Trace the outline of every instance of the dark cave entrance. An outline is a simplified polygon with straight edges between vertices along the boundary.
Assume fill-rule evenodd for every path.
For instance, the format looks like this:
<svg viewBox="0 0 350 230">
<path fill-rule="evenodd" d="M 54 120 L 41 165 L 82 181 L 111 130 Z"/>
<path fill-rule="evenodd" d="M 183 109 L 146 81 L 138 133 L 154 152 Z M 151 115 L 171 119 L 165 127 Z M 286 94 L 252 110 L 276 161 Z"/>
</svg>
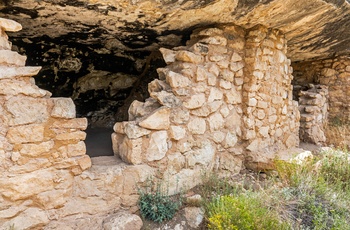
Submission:
<svg viewBox="0 0 350 230">
<path fill-rule="evenodd" d="M 107 50 L 99 44 L 87 45 L 83 45 L 75 41 L 79 41 L 78 37 L 71 35 L 66 38 L 53 39 L 46 36 L 31 39 L 15 37 L 10 39 L 13 43 L 13 49 L 23 55 L 27 56 L 27 66 L 42 66 L 42 70 L 35 76 L 36 84 L 41 88 L 50 91 L 53 97 L 68 97 L 72 98 L 76 106 L 76 111 L 77 117 L 86 117 L 88 120 L 87 136 L 85 141 L 87 153 L 90 157 L 103 156 L 109 156 L 113 155 L 111 136 L 115 122 L 128 120 L 128 109 L 131 102 L 135 100 L 143 101 L 150 96 L 147 89 L 148 83 L 159 76 L 155 70 L 166 65 L 159 51 L 115 51 Z"/>
</svg>

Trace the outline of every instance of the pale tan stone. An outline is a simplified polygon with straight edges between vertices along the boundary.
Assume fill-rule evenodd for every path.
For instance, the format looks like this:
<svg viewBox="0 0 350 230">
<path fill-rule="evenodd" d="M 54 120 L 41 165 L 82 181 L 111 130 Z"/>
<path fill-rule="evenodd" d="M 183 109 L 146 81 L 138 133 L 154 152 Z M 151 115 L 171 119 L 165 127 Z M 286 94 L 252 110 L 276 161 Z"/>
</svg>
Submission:
<svg viewBox="0 0 350 230">
<path fill-rule="evenodd" d="M 179 61 L 188 62 L 196 64 L 202 63 L 203 61 L 203 59 L 201 55 L 198 55 L 188 51 L 182 50 L 176 53 L 175 59 Z"/>
<path fill-rule="evenodd" d="M 206 66 L 205 66 L 209 72 L 210 73 L 217 77 L 218 77 L 220 72 L 220 68 L 214 63 L 208 63 L 210 64 L 206 64 Z"/>
<path fill-rule="evenodd" d="M 207 80 L 207 72 L 203 67 L 199 66 L 198 66 L 196 74 L 196 81 L 199 82 Z"/>
<path fill-rule="evenodd" d="M 19 152 L 20 152 L 21 155 L 26 156 L 32 157 L 36 157 L 40 156 L 44 154 L 48 154 L 48 153 L 54 146 L 54 141 L 50 140 L 50 141 L 38 143 L 39 144 L 22 144 L 22 145 Z"/>
<path fill-rule="evenodd" d="M 232 71 L 225 69 L 222 71 L 221 70 L 220 76 L 221 78 L 227 81 L 232 82 L 233 82 L 234 78 L 234 73 Z"/>
<path fill-rule="evenodd" d="M 228 89 L 227 90 L 232 88 L 232 83 L 228 81 L 221 79 L 219 82 L 220 87 L 224 89 Z"/>
<path fill-rule="evenodd" d="M 233 105 L 242 103 L 242 97 L 240 93 L 241 92 L 238 92 L 235 88 L 234 86 L 231 90 L 225 92 L 225 102 L 229 104 L 233 104 Z"/>
<path fill-rule="evenodd" d="M 164 91 L 160 91 L 162 92 L 154 92 L 150 94 L 151 97 L 155 99 L 162 105 L 166 106 L 170 108 L 178 106 L 180 106 L 182 102 L 181 101 L 181 100 L 176 97 L 173 93 L 171 93 Z"/>
<path fill-rule="evenodd" d="M 14 95 L 24 95 L 34 97 L 43 97 L 47 98 L 51 96 L 51 93 L 45 90 L 41 89 L 37 86 L 28 81 L 26 81 L 15 79 L 3 79 L 2 81 L 1 79 L 0 90 L 0 95 L 9 95 L 7 96 Z"/>
<path fill-rule="evenodd" d="M 74 129 L 84 130 L 87 128 L 88 124 L 88 122 L 86 118 L 76 118 L 72 119 L 63 119 L 55 120 L 51 126 L 53 128 L 57 128 Z"/>
<path fill-rule="evenodd" d="M 16 125 L 20 125 L 34 123 L 42 123 L 47 121 L 49 116 L 47 100 L 43 99 L 23 97 L 11 97 L 5 104 L 5 109 L 13 116 L 9 120 L 9 125 L 13 126 Z"/>
<path fill-rule="evenodd" d="M 155 132 L 150 135 L 149 144 L 148 149 L 147 147 L 146 157 L 148 161 L 151 161 L 160 160 L 165 157 L 166 154 L 168 150 L 167 139 L 168 138 L 167 131 L 159 131 Z"/>
<path fill-rule="evenodd" d="M 225 138 L 225 133 L 224 133 L 220 131 L 214 131 L 216 132 L 212 132 L 212 138 L 215 143 L 221 143 Z"/>
<path fill-rule="evenodd" d="M 0 65 L 15 66 L 25 66 L 26 58 L 27 60 L 26 56 L 23 56 L 19 54 L 16 52 L 9 50 L 0 50 Z"/>
<path fill-rule="evenodd" d="M 165 130 L 169 128 L 170 124 L 170 109 L 166 107 L 161 107 L 150 114 L 146 117 L 145 117 L 138 123 L 139 125 L 140 126 L 147 129 L 156 130 L 160 130 L 164 129 Z"/>
<path fill-rule="evenodd" d="M 175 109 L 171 110 L 170 119 L 174 124 L 178 124 L 178 125 L 187 123 L 190 117 L 190 114 L 188 110 L 184 108 L 177 108 L 179 109 Z"/>
<path fill-rule="evenodd" d="M 160 48 L 159 50 L 162 54 L 164 60 L 166 64 L 170 64 L 175 62 L 175 60 L 176 52 L 172 50 L 164 48 Z"/>
<path fill-rule="evenodd" d="M 208 141 L 204 141 L 204 142 L 200 144 L 203 145 L 199 148 L 194 150 L 188 151 L 190 152 L 185 153 L 186 163 L 191 167 L 196 166 L 194 165 L 198 164 L 206 166 L 210 164 L 213 160 L 215 156 L 215 147 Z"/>
<path fill-rule="evenodd" d="M 208 74 L 208 81 L 207 81 L 209 86 L 215 86 L 217 83 L 217 77 L 213 74 Z"/>
<path fill-rule="evenodd" d="M 236 52 L 233 52 L 232 57 L 231 55 L 231 60 L 229 61 L 233 62 L 237 62 L 242 61 L 242 57 Z"/>
<path fill-rule="evenodd" d="M 183 88 L 188 86 L 191 85 L 191 80 L 188 78 L 178 73 L 172 72 L 174 71 L 169 71 L 166 76 L 166 79 L 168 83 L 169 83 L 172 88 Z"/>
<path fill-rule="evenodd" d="M 205 214 L 203 209 L 199 207 L 186 207 L 185 210 L 185 217 L 187 221 L 187 224 L 192 228 L 197 228 L 200 226 L 204 219 L 204 214 Z"/>
<path fill-rule="evenodd" d="M 6 136 L 10 143 L 23 143 L 36 142 L 40 142 L 44 140 L 44 127 L 43 125 L 33 124 L 29 124 L 31 125 L 27 125 L 12 127 L 10 127 Z"/>
<path fill-rule="evenodd" d="M 187 127 L 188 127 L 188 130 L 193 134 L 204 134 L 206 130 L 206 124 L 205 119 L 199 118 L 194 118 L 190 120 Z"/>
<path fill-rule="evenodd" d="M 199 42 L 206 44 L 218 45 L 225 46 L 227 45 L 227 39 L 221 36 L 212 36 L 210 37 L 201 39 Z"/>
<path fill-rule="evenodd" d="M 141 164 L 142 162 L 142 138 L 134 139 L 130 139 L 126 137 L 125 137 L 120 145 L 118 150 L 118 154 L 124 162 L 131 164 Z"/>
<path fill-rule="evenodd" d="M 91 167 L 92 164 L 91 159 L 88 155 L 86 155 L 79 157 L 77 160 L 77 161 L 80 167 L 83 171 Z"/>
<path fill-rule="evenodd" d="M 143 227 L 143 223 L 140 217 L 134 214 L 132 214 L 122 211 L 112 215 L 107 218 L 103 221 L 103 229 L 106 230 L 139 230 Z"/>
<path fill-rule="evenodd" d="M 82 156 L 86 154 L 86 147 L 85 142 L 81 141 L 79 141 L 79 142 L 75 144 L 71 144 L 67 145 L 67 149 L 68 157 L 71 157 Z"/>
<path fill-rule="evenodd" d="M 54 106 L 51 112 L 51 116 L 53 117 L 62 118 L 75 118 L 76 114 L 75 105 L 72 99 L 70 98 L 51 98 L 50 100 L 53 102 Z"/>
<path fill-rule="evenodd" d="M 180 126 L 170 126 L 169 133 L 170 138 L 171 138 L 175 140 L 179 140 L 185 137 L 186 133 L 186 130 Z"/>
<path fill-rule="evenodd" d="M 170 90 L 170 86 L 164 81 L 157 79 L 154 80 L 148 84 L 148 92 L 151 94 L 155 92 L 160 92 L 164 90 L 166 90 L 164 91 Z"/>
<path fill-rule="evenodd" d="M 151 130 L 146 129 L 141 127 L 136 124 L 136 122 L 126 122 L 124 125 L 124 131 L 126 135 L 127 135 L 129 139 L 134 139 L 147 135 L 151 133 Z"/>
<path fill-rule="evenodd" d="M 238 140 L 237 136 L 233 133 L 231 132 L 227 132 L 227 133 L 223 142 L 223 147 L 226 148 L 230 148 L 235 146 Z"/>
<path fill-rule="evenodd" d="M 4 225 L 5 229 L 9 229 L 13 226 L 19 226 L 23 229 L 34 229 L 38 227 L 36 226 L 44 226 L 50 222 L 50 219 L 48 214 L 47 211 L 43 210 L 39 208 L 31 207 L 29 207 L 29 208 L 25 210 L 19 215 L 15 217 L 9 221 Z"/>
<path fill-rule="evenodd" d="M 214 101 L 217 100 L 221 100 L 223 97 L 223 93 L 220 89 L 213 87 L 210 88 L 209 98 L 208 96 L 208 101 L 209 103 Z"/>
<path fill-rule="evenodd" d="M 22 28 L 21 24 L 20 24 L 17 22 L 9 19 L 1 18 L 0 19 L 0 26 L 4 31 L 15 32 L 20 31 Z"/>
<path fill-rule="evenodd" d="M 51 168 L 47 169 L 38 170 L 30 173 L 16 175 L 10 179 L 5 176 L 0 178 L 0 189 L 3 195 L 9 199 L 13 201 L 22 200 L 41 193 L 45 191 L 49 191 L 61 185 L 66 187 L 67 186 L 71 186 L 72 182 L 72 177 L 68 171 L 57 171 Z"/>
<path fill-rule="evenodd" d="M 204 93 L 199 93 L 201 94 L 192 95 L 188 100 L 184 101 L 183 105 L 188 109 L 195 109 L 200 107 L 205 103 L 206 99 L 206 97 Z"/>
<path fill-rule="evenodd" d="M 224 126 L 224 120 L 221 114 L 220 113 L 216 113 L 214 114 L 210 116 L 209 116 L 208 120 L 210 131 L 216 131 L 222 129 Z"/>
<path fill-rule="evenodd" d="M 231 62 L 230 66 L 230 70 L 234 72 L 236 72 L 240 70 L 244 67 L 244 63 L 240 62 Z"/>
<path fill-rule="evenodd" d="M 82 131 L 74 131 L 72 132 L 66 132 L 58 133 L 55 137 L 55 139 L 60 140 L 74 140 L 78 141 L 81 140 L 85 140 L 86 136 L 86 133 Z"/>
<path fill-rule="evenodd" d="M 5 66 L 0 66 L 0 79 L 14 78 L 17 77 L 29 77 L 34 76 L 38 74 L 41 68 L 42 67 L 28 67 L 30 66 L 25 67 L 21 67 Z"/>
<path fill-rule="evenodd" d="M 147 98 L 144 103 L 136 100 L 133 101 L 130 106 L 128 112 L 129 117 L 129 121 L 137 120 L 137 119 L 145 116 L 151 113 L 157 109 L 161 107 L 161 106 L 157 100 L 153 98 Z"/>
</svg>

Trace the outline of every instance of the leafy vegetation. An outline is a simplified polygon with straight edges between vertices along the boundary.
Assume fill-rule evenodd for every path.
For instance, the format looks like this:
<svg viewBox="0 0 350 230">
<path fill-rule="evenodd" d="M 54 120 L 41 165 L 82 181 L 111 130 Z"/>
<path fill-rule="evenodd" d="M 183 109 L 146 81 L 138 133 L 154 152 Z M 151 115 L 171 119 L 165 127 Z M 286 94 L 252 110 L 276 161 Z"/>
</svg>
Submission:
<svg viewBox="0 0 350 230">
<path fill-rule="evenodd" d="M 158 182 L 154 182 L 153 180 L 149 180 L 149 183 L 145 190 L 139 190 L 139 196 L 140 194 L 139 203 L 140 212 L 143 218 L 160 223 L 166 220 L 169 220 L 173 218 L 175 214 L 182 205 L 182 199 L 181 195 L 178 197 L 172 197 L 168 195 L 168 190 L 163 189 L 162 183 Z"/>
<path fill-rule="evenodd" d="M 283 161 L 275 161 L 276 173 L 261 181 L 258 174 L 249 179 L 249 184 L 246 178 L 239 182 L 224 180 L 212 176 L 202 188 L 202 194 L 205 199 L 203 203 L 207 214 L 207 228 L 216 230 L 227 229 L 231 230 L 236 229 L 244 230 L 253 229 L 314 229 L 321 230 L 332 229 L 336 230 L 350 229 L 350 153 L 342 151 L 330 149 L 301 164 L 291 163 Z"/>
</svg>

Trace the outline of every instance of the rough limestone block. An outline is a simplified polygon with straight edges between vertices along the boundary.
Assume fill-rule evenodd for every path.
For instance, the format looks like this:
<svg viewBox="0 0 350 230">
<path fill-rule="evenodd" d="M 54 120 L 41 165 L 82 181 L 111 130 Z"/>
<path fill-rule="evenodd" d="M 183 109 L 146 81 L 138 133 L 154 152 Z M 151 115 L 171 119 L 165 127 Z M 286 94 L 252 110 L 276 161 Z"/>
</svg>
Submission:
<svg viewBox="0 0 350 230">
<path fill-rule="evenodd" d="M 203 59 L 201 55 L 198 55 L 188 51 L 182 50 L 176 53 L 175 59 L 179 61 L 187 62 L 191 63 L 198 64 L 203 62 Z"/>
<path fill-rule="evenodd" d="M 74 144 L 70 144 L 66 146 L 66 150 L 68 157 L 71 157 L 82 156 L 86 154 L 86 146 L 84 141 L 79 141 L 78 143 Z"/>
<path fill-rule="evenodd" d="M 127 163 L 136 165 L 137 164 L 141 164 L 142 162 L 142 138 L 134 139 L 130 139 L 127 137 L 125 137 L 119 147 L 119 155 L 123 161 Z"/>
<path fill-rule="evenodd" d="M 75 118 L 76 114 L 75 105 L 72 99 L 70 98 L 51 98 L 50 100 L 54 103 L 53 108 L 51 112 L 51 116 L 53 117 L 62 118 Z"/>
<path fill-rule="evenodd" d="M 51 140 L 49 141 L 36 144 L 22 144 L 19 151 L 21 155 L 26 156 L 32 157 L 36 157 L 40 156 L 44 154 L 49 154 L 49 152 L 54 146 L 54 141 Z"/>
<path fill-rule="evenodd" d="M 155 132 L 150 135 L 149 144 L 147 149 L 146 156 L 147 161 L 151 161 L 160 160 L 165 157 L 166 154 L 168 150 L 167 140 L 168 138 L 167 131 L 157 131 L 159 132 Z"/>
<path fill-rule="evenodd" d="M 221 100 L 223 97 L 223 93 L 220 89 L 213 87 L 209 89 L 211 90 L 210 91 L 209 95 L 208 100 L 209 103 L 214 101 L 217 100 Z"/>
<path fill-rule="evenodd" d="M 51 126 L 53 128 L 57 128 L 74 129 L 84 130 L 87 128 L 88 124 L 88 122 L 86 118 L 77 118 L 73 119 L 61 119 L 55 120 Z"/>
<path fill-rule="evenodd" d="M 44 140 L 44 125 L 38 124 L 29 124 L 31 125 L 26 125 L 20 126 L 10 127 L 6 136 L 10 143 L 16 144 L 20 143 L 41 142 Z"/>
<path fill-rule="evenodd" d="M 26 58 L 26 56 L 23 56 L 19 54 L 16 52 L 9 50 L 0 50 L 0 65 L 11 66 L 25 66 Z"/>
<path fill-rule="evenodd" d="M 47 121 L 49 117 L 48 107 L 47 100 L 43 99 L 23 97 L 11 97 L 5 104 L 5 109 L 12 115 L 8 122 L 10 126 L 27 124 L 32 123 L 42 123 Z"/>
<path fill-rule="evenodd" d="M 47 98 L 51 96 L 51 93 L 45 90 L 41 89 L 37 86 L 27 81 L 20 80 L 14 79 L 3 79 L 2 81 L 1 79 L 0 90 L 0 95 L 9 95 L 7 96 L 14 95 L 18 95 L 22 94 L 27 96 L 36 97 L 43 97 Z"/>
<path fill-rule="evenodd" d="M 212 115 L 208 118 L 209 127 L 211 131 L 214 131 L 222 129 L 224 126 L 224 120 L 221 114 L 220 113 L 216 113 Z"/>
<path fill-rule="evenodd" d="M 186 133 L 186 130 L 180 126 L 170 126 L 169 133 L 170 138 L 171 138 L 175 140 L 179 140 L 185 137 Z"/>
<path fill-rule="evenodd" d="M 180 99 L 179 99 L 172 93 L 164 91 L 160 91 L 162 92 L 153 92 L 149 95 L 153 98 L 157 100 L 160 104 L 170 108 L 180 106 L 182 102 L 181 101 Z"/>
<path fill-rule="evenodd" d="M 168 71 L 167 76 L 166 74 L 166 79 L 168 83 L 169 83 L 172 88 L 184 88 L 190 85 L 191 84 L 191 80 L 188 78 L 182 75 L 183 74 L 176 73 L 172 71 Z"/>
<path fill-rule="evenodd" d="M 22 28 L 21 24 L 18 23 L 12 20 L 3 18 L 0 18 L 0 26 L 4 31 L 15 32 L 20 31 Z"/>
<path fill-rule="evenodd" d="M 240 92 L 234 87 L 229 90 L 230 91 L 225 91 L 224 97 L 225 95 L 224 99 L 226 103 L 234 105 L 242 103 L 242 96 Z"/>
<path fill-rule="evenodd" d="M 185 124 L 189 120 L 190 116 L 190 114 L 188 110 L 183 108 L 177 108 L 172 110 L 171 109 L 170 120 L 171 122 L 178 125 Z"/>
<path fill-rule="evenodd" d="M 14 78 L 17 77 L 29 77 L 34 76 L 38 74 L 41 68 L 42 67 L 18 67 L 0 66 L 0 79 Z"/>
<path fill-rule="evenodd" d="M 203 67 L 199 66 L 198 66 L 196 74 L 196 81 L 198 82 L 205 81 L 207 78 L 207 72 Z"/>
<path fill-rule="evenodd" d="M 64 132 L 59 132 L 55 137 L 56 140 L 66 141 L 71 140 L 79 141 L 81 140 L 85 140 L 86 138 L 86 133 L 83 131 L 76 131 L 70 132 L 62 131 Z"/>
<path fill-rule="evenodd" d="M 137 125 L 136 122 L 126 122 L 124 126 L 124 131 L 127 136 L 131 139 L 135 139 L 149 134 L 151 133 L 151 130 L 143 128 Z"/>
<path fill-rule="evenodd" d="M 193 95 L 187 100 L 182 104 L 188 109 L 195 109 L 201 107 L 206 101 L 206 97 L 204 93 L 200 93 L 200 94 Z"/>
<path fill-rule="evenodd" d="M 88 155 L 86 155 L 79 157 L 77 160 L 78 164 L 83 171 L 91 167 L 92 164 L 91 159 Z"/>
<path fill-rule="evenodd" d="M 106 230 L 140 230 L 143 225 L 143 223 L 141 219 L 138 215 L 132 214 L 125 212 L 119 212 L 116 214 L 114 214 L 110 216 L 103 221 L 103 229 Z"/>
<path fill-rule="evenodd" d="M 201 118 L 194 118 L 190 120 L 187 126 L 189 131 L 193 134 L 204 134 L 206 130 L 206 123 L 205 119 Z"/>
<path fill-rule="evenodd" d="M 145 117 L 139 122 L 139 126 L 140 126 L 147 129 L 156 130 L 165 130 L 169 128 L 170 124 L 170 109 L 166 107 L 161 107 L 150 114 L 146 117 Z"/>
<path fill-rule="evenodd" d="M 168 65 L 174 62 L 175 62 L 175 60 L 176 52 L 172 50 L 164 48 L 160 48 L 159 51 L 160 51 L 162 55 L 164 60 Z"/>
<path fill-rule="evenodd" d="M 235 146 L 238 140 L 238 139 L 235 133 L 229 132 L 227 132 L 226 136 L 223 143 L 223 147 L 226 148 L 230 148 Z"/>
<path fill-rule="evenodd" d="M 61 186 L 66 188 L 71 186 L 72 182 L 72 176 L 69 172 L 64 170 L 58 171 L 52 168 L 48 168 L 24 174 L 20 174 L 10 178 L 4 176 L 0 178 L 0 190 L 4 196 L 13 201 L 19 200 L 23 200 L 46 191 L 54 190 L 55 187 Z"/>
</svg>

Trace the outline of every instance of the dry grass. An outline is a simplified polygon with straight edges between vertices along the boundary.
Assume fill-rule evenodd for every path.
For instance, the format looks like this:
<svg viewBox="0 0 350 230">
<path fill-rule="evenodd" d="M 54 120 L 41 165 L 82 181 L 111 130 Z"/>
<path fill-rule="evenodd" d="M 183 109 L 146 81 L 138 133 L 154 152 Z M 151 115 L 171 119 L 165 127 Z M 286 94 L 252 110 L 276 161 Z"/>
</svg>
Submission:
<svg viewBox="0 0 350 230">
<path fill-rule="evenodd" d="M 327 141 L 327 145 L 331 145 L 338 148 L 349 149 L 350 149 L 350 124 L 349 122 L 345 122 L 341 120 L 337 119 L 332 119 L 329 123 L 325 128 L 325 132 Z"/>
</svg>

